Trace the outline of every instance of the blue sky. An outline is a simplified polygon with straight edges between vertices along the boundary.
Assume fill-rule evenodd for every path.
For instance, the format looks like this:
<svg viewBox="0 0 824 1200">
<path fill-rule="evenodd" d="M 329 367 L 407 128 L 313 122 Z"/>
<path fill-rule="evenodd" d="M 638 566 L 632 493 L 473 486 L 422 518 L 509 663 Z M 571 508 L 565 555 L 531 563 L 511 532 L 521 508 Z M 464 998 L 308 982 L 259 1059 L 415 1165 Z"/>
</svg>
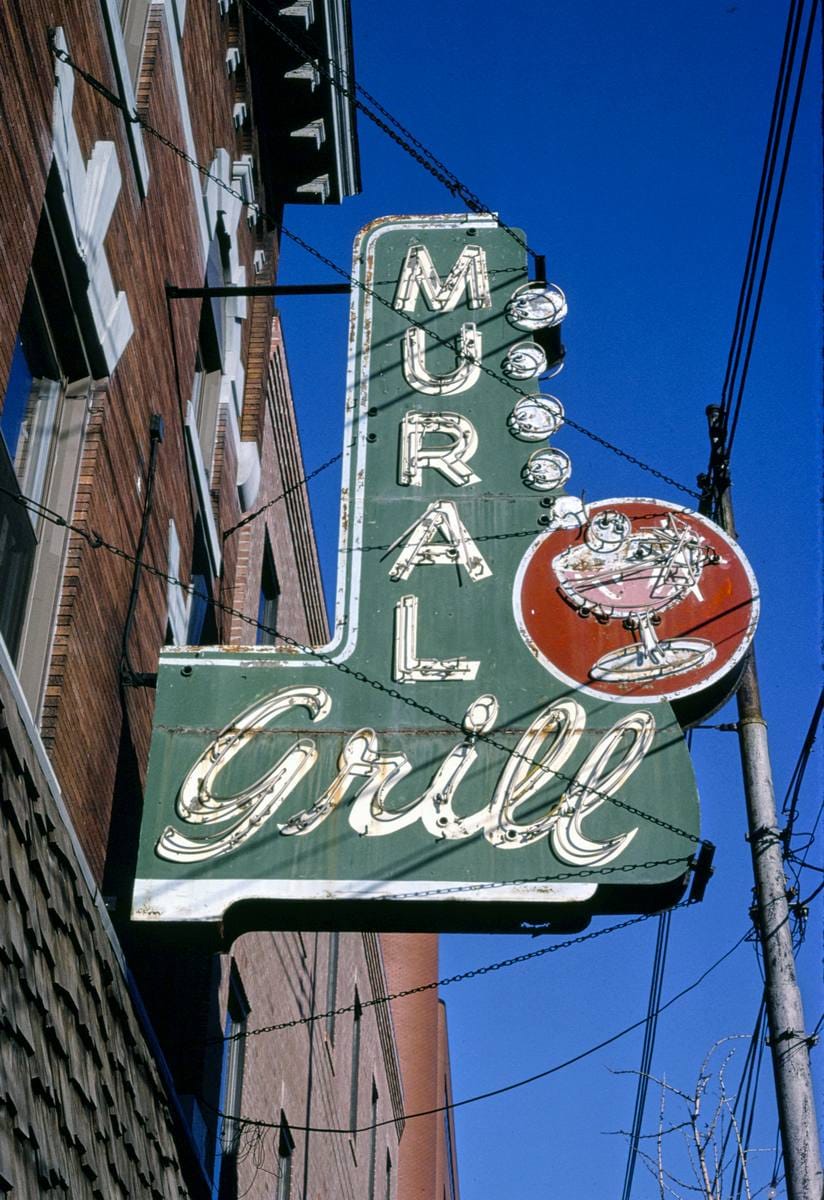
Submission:
<svg viewBox="0 0 824 1200">
<path fill-rule="evenodd" d="M 708 460 L 704 407 L 720 397 L 786 19 L 786 5 L 775 0 L 637 0 L 621 6 L 582 0 L 528 0 L 518 5 L 352 0 L 357 77 L 494 210 L 549 258 L 549 274 L 568 293 L 567 364 L 552 388 L 573 418 L 691 487 Z M 820 687 L 820 242 L 819 67 L 814 43 L 732 465 L 739 537 L 760 582 L 764 604 L 756 648 L 780 804 Z M 446 989 L 456 1099 L 495 1088 L 569 1057 L 645 1014 L 655 934 L 653 921 L 521 967 Z M 635 1081 L 641 1046 L 640 1032 L 541 1083 L 459 1110 L 456 1119 L 463 1200 L 506 1196 L 578 1199 L 621 1195 L 626 1139 L 607 1133 L 631 1123 Z M 736 736 L 708 729 L 694 734 L 694 759 L 702 801 L 703 835 L 718 844 L 714 875 L 702 906 L 674 915 L 664 998 L 689 983 L 747 929 L 752 885 Z M 282 306 L 307 471 L 340 448 L 348 306 L 338 297 L 284 300 Z M 364 194 L 338 209 L 287 209 L 285 222 L 339 264 L 348 266 L 356 230 L 380 214 L 454 212 L 451 196 L 370 124 L 360 121 Z M 713 1041 L 752 1029 L 762 985 L 755 950 L 749 944 L 661 1018 L 653 1072 L 689 1090 Z M 567 428 L 563 443 L 588 498 L 640 495 L 681 502 L 680 494 Z M 440 962 L 445 975 L 529 949 L 539 943 L 521 937 L 443 937 Z M 318 477 L 311 495 L 328 591 L 333 591 L 339 479 L 334 467 Z M 809 1028 L 821 1011 L 819 895 L 799 961 Z M 328 271 L 284 241 L 281 282 L 328 281 Z M 776 1142 L 770 1065 L 764 1061 L 755 1143 L 767 1148 Z M 823 783 L 820 747 L 815 750 L 802 794 L 798 830 L 811 828 Z M 657 1187 L 639 1164 L 633 1198 L 657 1197 Z M 773 1155 L 764 1152 L 752 1166 L 755 1182 L 767 1182 Z M 655 1124 L 658 1093 L 651 1089 L 646 1127 Z M 809 870 L 801 879 L 807 895 L 821 876 Z M 735 720 L 731 705 L 712 721 Z"/>
</svg>

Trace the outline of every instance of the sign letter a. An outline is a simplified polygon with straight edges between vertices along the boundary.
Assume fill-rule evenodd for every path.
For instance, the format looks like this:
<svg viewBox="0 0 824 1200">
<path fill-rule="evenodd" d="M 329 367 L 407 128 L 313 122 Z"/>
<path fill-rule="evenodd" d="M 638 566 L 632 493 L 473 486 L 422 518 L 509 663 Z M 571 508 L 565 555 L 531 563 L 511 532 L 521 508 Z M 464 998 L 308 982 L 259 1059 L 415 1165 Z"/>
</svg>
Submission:
<svg viewBox="0 0 824 1200">
<path fill-rule="evenodd" d="M 419 293 L 422 292 L 429 308 L 436 312 L 453 311 L 465 289 L 467 293 L 467 301 L 469 309 L 488 308 L 492 306 L 485 252 L 480 246 L 465 246 L 443 284 L 426 246 L 414 245 L 408 251 L 398 281 L 394 304 L 396 311 L 413 312 Z"/>
<path fill-rule="evenodd" d="M 393 547 L 406 539 L 406 544 L 389 573 L 390 580 L 406 580 L 415 566 L 420 564 L 439 565 L 458 564 L 464 566 L 471 580 L 476 582 L 491 576 L 492 572 L 459 516 L 456 506 L 452 501 L 441 501 L 430 504 L 423 514 L 393 543 Z"/>
</svg>

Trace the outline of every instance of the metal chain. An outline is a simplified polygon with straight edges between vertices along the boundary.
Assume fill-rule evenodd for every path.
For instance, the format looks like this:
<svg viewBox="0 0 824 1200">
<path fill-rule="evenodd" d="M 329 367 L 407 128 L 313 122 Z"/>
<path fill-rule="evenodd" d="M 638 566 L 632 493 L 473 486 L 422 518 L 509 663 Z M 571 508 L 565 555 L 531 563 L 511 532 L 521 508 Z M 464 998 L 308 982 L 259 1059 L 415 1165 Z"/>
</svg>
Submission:
<svg viewBox="0 0 824 1200">
<path fill-rule="evenodd" d="M 605 928 L 574 936 L 535 950 L 396 992 L 359 1001 L 357 1007 L 361 1009 L 382 1005 L 411 996 L 481 977 L 555 953 L 637 925 L 662 914 L 658 911 L 639 915 Z M 240 1032 L 223 1037 L 209 1039 L 209 1043 L 223 1043 L 286 1030 L 354 1012 L 357 1005 L 352 1003 L 337 1008 Z M 696 901 L 686 900 L 665 911 L 672 912 L 691 907 Z"/>
<path fill-rule="evenodd" d="M 285 644 L 386 695 L 466 736 L 463 723 L 377 680 L 322 651 L 306 645 L 270 626 L 260 622 L 239 610 L 214 599 L 208 594 L 172 575 L 153 564 L 141 561 L 142 570 L 168 583 L 174 584 L 193 597 L 204 600 L 214 608 L 275 637 Z M 94 549 L 103 549 L 132 564 L 136 561 L 135 556 L 105 539 L 95 531 L 86 530 L 69 521 L 44 505 L 0 485 L 0 492 L 54 524 L 78 535 Z M 614 796 L 589 785 L 588 792 L 626 811 L 696 845 L 705 845 L 705 840 L 651 813 L 646 812 Z M 550 768 L 497 740 L 489 734 L 475 733 L 473 739 L 488 745 L 541 771 L 548 771 L 563 782 L 573 784 L 576 778 L 554 768 Z"/>
<path fill-rule="evenodd" d="M 503 888 L 536 884 L 550 884 L 579 879 L 583 877 L 606 876 L 617 873 L 631 873 L 637 870 L 680 864 L 684 864 L 686 868 L 693 860 L 694 855 L 689 855 L 635 863 L 608 865 L 600 867 L 581 868 L 575 871 L 560 872 L 552 876 L 546 875 L 480 883 L 454 885 L 428 889 L 424 891 L 404 892 L 379 899 L 419 899 L 437 895 L 439 896 L 472 893 Z"/>
<path fill-rule="evenodd" d="M 277 503 L 301 488 L 324 471 L 342 459 L 344 451 L 340 451 L 284 490 L 276 496 L 245 516 L 239 521 L 223 532 L 222 537 L 224 541 L 231 535 L 254 520 Z"/>
<path fill-rule="evenodd" d="M 382 305 L 412 327 L 420 330 L 438 344 L 454 351 L 453 345 L 432 329 L 404 313 L 397 311 L 392 303 L 366 284 L 350 275 L 347 271 L 282 223 L 276 221 L 258 205 L 250 203 L 241 192 L 225 182 L 150 124 L 136 112 L 131 113 L 123 102 L 116 97 L 102 84 L 80 68 L 67 52 L 52 45 L 53 54 L 72 68 L 87 82 L 124 112 L 130 121 L 139 125 L 145 131 L 229 195 L 251 208 L 280 228 L 281 233 L 299 247 L 363 293 Z M 577 422 L 565 416 L 565 424 L 627 462 L 695 499 L 701 499 L 701 494 L 648 464 Z M 481 362 L 471 359 L 480 371 L 521 398 L 528 398 L 531 394 Z"/>
</svg>

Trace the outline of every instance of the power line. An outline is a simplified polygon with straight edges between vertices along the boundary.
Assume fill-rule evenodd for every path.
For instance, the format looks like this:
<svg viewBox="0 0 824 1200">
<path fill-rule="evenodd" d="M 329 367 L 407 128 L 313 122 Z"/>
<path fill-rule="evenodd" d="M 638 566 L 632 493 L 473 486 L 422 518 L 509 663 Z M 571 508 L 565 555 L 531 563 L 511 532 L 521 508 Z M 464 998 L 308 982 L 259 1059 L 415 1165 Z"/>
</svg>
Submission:
<svg viewBox="0 0 824 1200">
<path fill-rule="evenodd" d="M 660 1005 L 670 930 L 669 914 L 662 913 L 659 921 L 653 963 L 648 1004 L 648 1018 L 645 1026 L 640 1068 L 638 1074 L 635 1103 L 621 1200 L 630 1200 L 637 1162 L 657 1028 L 657 1017 L 653 1015 Z M 692 752 L 693 730 L 689 729 L 686 737 L 688 749 Z"/>
<path fill-rule="evenodd" d="M 265 624 L 222 602 L 154 565 L 143 561 L 142 571 L 179 587 L 191 596 L 206 600 L 213 608 L 274 636 L 283 643 L 407 706 L 466 736 L 463 723 L 368 675 L 316 648 L 308 646 L 274 627 Z M 108 541 L 95 531 L 86 530 L 65 518 L 45 505 L 8 488 L 0 486 L 0 492 L 44 519 L 79 536 L 94 550 L 103 549 L 127 562 L 135 564 L 135 557 L 120 547 Z M 708 845 L 705 840 L 652 813 L 645 812 L 630 803 L 589 785 L 591 794 L 608 801 L 618 808 L 697 845 Z M 541 771 L 549 771 L 557 778 L 572 785 L 575 778 L 535 760 L 497 740 L 489 734 L 475 733 L 473 739 L 488 745 Z"/>
<path fill-rule="evenodd" d="M 766 1004 L 763 998 L 751 1042 L 752 1053 L 746 1072 L 746 1082 L 740 1116 L 735 1115 L 740 1137 L 739 1153 L 736 1157 L 730 1193 L 731 1200 L 740 1200 L 746 1176 L 746 1156 L 750 1145 L 755 1117 L 758 1089 L 766 1042 L 764 1035 L 766 1023 Z M 742 1072 L 742 1084 L 744 1079 Z"/>
<path fill-rule="evenodd" d="M 621 1200 L 630 1200 L 635 1169 L 638 1153 L 657 1029 L 657 1016 L 660 1005 L 670 931 L 671 913 L 665 912 L 660 914 L 656 942 L 642 1052 L 627 1162 Z"/>
<path fill-rule="evenodd" d="M 792 838 L 796 819 L 801 788 L 817 735 L 818 726 L 824 713 L 824 686 L 822 686 L 818 699 L 786 792 L 782 806 L 782 815 L 787 817 L 784 833 L 785 844 L 789 851 L 789 844 Z"/>
<path fill-rule="evenodd" d="M 354 277 L 296 233 L 281 225 L 281 232 L 294 243 L 342 277 L 348 280 L 362 292 L 407 322 L 411 327 L 422 330 L 424 334 L 442 346 L 454 351 L 452 344 L 438 334 L 429 326 L 417 321 L 405 313 L 395 310 L 392 304 L 373 289 Z M 602 437 L 565 414 L 564 425 L 571 428 L 622 459 L 695 499 L 701 499 L 701 494 Z M 531 394 L 509 379 L 480 362 L 473 360 L 480 371 L 521 398 L 528 398 Z M 154 134 L 170 145 L 163 136 Z M 178 152 L 185 156 L 185 151 Z M 226 189 L 233 193 L 233 189 Z"/>
<path fill-rule="evenodd" d="M 756 299 L 731 421 L 726 445 L 727 457 L 731 455 L 739 419 L 750 362 L 767 276 L 794 135 L 818 7 L 815 0 L 811 9 L 797 81 L 792 111 L 785 144 L 780 174 L 766 246 L 760 274 Z"/>
<path fill-rule="evenodd" d="M 738 1152 L 733 1173 L 733 1185 L 728 1195 L 733 1196 L 741 1155 L 745 1153 L 751 1130 L 751 1116 L 755 1110 L 755 1101 L 763 1054 L 766 1016 L 766 1006 L 763 992 L 753 1030 L 749 1038 L 749 1043 L 728 1125 L 718 1155 L 715 1182 L 719 1182 L 719 1176 L 724 1167 L 724 1160 L 733 1130 L 736 1130 L 736 1140 Z M 748 1123 L 748 1132 L 741 1138 L 741 1130 L 744 1123 Z"/>
<path fill-rule="evenodd" d="M 439 1114 L 502 1095 L 547 1078 L 589 1057 L 624 1037 L 645 1024 L 649 1018 L 649 1014 L 590 1047 L 567 1059 L 535 1074 L 467 1098 L 424 1110 L 386 1119 L 353 1129 L 349 1128 L 292 1125 L 293 1129 L 308 1133 L 346 1134 L 351 1135 L 403 1121 Z M 695 980 L 657 1008 L 655 1016 L 659 1015 L 697 987 L 748 939 L 749 929 L 727 950 L 699 975 Z M 230 1115 L 232 1120 L 243 1126 L 264 1129 L 279 1129 L 281 1124 L 241 1116 Z M 216 1115 L 227 1116 L 220 1111 L 203 1099 L 203 1103 Z"/>
<path fill-rule="evenodd" d="M 111 92 L 107 86 L 76 63 L 66 51 L 58 47 L 52 39 L 51 48 L 52 54 L 71 68 L 90 86 L 124 114 L 129 121 L 136 124 L 226 193 L 248 206 L 248 200 L 239 190 L 232 187 L 145 120 L 139 113 L 130 111 L 124 101 Z M 413 327 L 420 330 L 438 344 L 454 351 L 453 345 L 428 326 L 395 309 L 392 303 L 369 286 L 356 278 L 296 233 L 256 205 L 258 214 L 280 229 L 281 233 L 306 252 L 365 294 Z M 566 425 L 627 462 L 695 499 L 701 499 L 700 493 L 678 481 L 565 415 Z M 521 398 L 528 398 L 531 394 L 484 364 L 473 361 L 480 371 Z"/>
<path fill-rule="evenodd" d="M 356 1008 L 360 1010 L 385 1004 L 414 995 L 482 977 L 515 966 L 618 932 L 656 917 L 669 916 L 670 912 L 688 908 L 697 903 L 691 899 L 674 906 L 663 915 L 656 912 L 642 914 L 605 928 L 574 936 L 538 949 L 457 974 L 388 994 L 346 1005 L 327 1011 L 290 1019 L 277 1023 L 208 1040 L 209 1044 L 248 1039 L 259 1035 L 288 1030 L 354 1012 Z"/>
<path fill-rule="evenodd" d="M 813 0 L 810 12 L 776 189 L 773 196 L 773 187 L 805 0 L 791 0 L 788 15 L 752 224 L 721 395 L 719 439 L 713 450 L 707 475 L 710 487 L 715 492 L 727 483 L 729 462 L 738 425 L 784 188 L 814 27 L 819 5 Z M 772 210 L 762 255 L 762 247 L 770 206 Z"/>
<path fill-rule="evenodd" d="M 780 131 L 783 120 L 794 53 L 796 47 L 803 1 L 791 0 L 789 8 L 772 107 L 768 136 L 763 158 L 756 202 L 748 244 L 743 278 L 740 286 L 732 338 L 727 361 L 721 396 L 721 410 L 726 420 L 729 409 L 732 386 L 739 364 L 743 334 L 748 318 L 753 286 L 756 261 L 759 254 L 766 217 L 767 203 L 777 156 Z"/>
</svg>

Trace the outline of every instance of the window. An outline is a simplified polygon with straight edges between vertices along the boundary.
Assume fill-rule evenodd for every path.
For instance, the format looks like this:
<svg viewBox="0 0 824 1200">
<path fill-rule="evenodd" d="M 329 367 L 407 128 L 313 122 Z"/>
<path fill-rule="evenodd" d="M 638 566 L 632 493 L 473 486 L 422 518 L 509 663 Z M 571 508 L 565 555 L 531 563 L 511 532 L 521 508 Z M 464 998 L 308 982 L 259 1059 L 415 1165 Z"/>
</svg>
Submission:
<svg viewBox="0 0 824 1200">
<path fill-rule="evenodd" d="M 92 372 L 81 327 L 84 315 L 73 304 L 69 278 L 82 267 L 72 240 L 66 229 L 66 216 L 55 168 L 48 180 L 45 204 L 38 227 L 31 269 L 25 292 L 6 389 L 0 400 L 0 559 L 0 633 L 13 660 L 31 708 L 36 714 L 43 689 L 51 648 L 68 534 L 39 517 L 32 505 L 42 504 L 69 517 L 73 509 L 79 460 L 86 423 Z M 33 503 L 24 508 L 13 496 L 21 495 Z"/>
<path fill-rule="evenodd" d="M 55 428 L 55 410 L 60 396 L 59 369 L 53 356 L 32 279 L 29 284 L 13 356 L 0 422 L 2 437 L 2 461 L 0 465 L 0 484 L 5 489 L 0 498 L 0 562 L 3 566 L 4 586 L 0 600 L 0 631 L 13 658 L 17 657 L 25 612 L 25 601 L 34 561 L 37 521 L 34 512 L 14 503 L 8 492 L 21 494 L 39 503 L 43 492 L 43 479 Z"/>
<path fill-rule="evenodd" d="M 448 1188 L 448 1200 L 457 1200 L 454 1151 L 452 1136 L 452 1128 L 449 1105 L 450 1101 L 448 1089 L 444 1088 L 444 1109 L 443 1113 L 444 1131 L 444 1139 L 446 1151 L 446 1184 Z"/>
<path fill-rule="evenodd" d="M 211 480 L 225 353 L 224 346 L 226 322 L 225 312 L 226 300 L 219 297 L 204 297 L 201 305 L 195 375 L 191 406 L 191 420 L 195 427 L 206 478 Z M 204 287 L 224 287 L 228 266 L 228 241 L 220 221 L 210 246 Z"/>
<path fill-rule="evenodd" d="M 339 941 L 339 932 L 333 932 L 329 934 L 327 965 L 326 1015 L 326 1029 L 329 1042 L 334 1044 L 335 1030 L 335 1017 L 334 1010 L 337 1005 L 337 984 Z"/>
<path fill-rule="evenodd" d="M 352 1038 L 349 1127 L 355 1138 L 358 1120 L 359 1080 L 360 1058 L 361 1028 L 362 1009 L 357 988 L 354 997 Z"/>
<path fill-rule="evenodd" d="M 388 1149 L 386 1153 L 385 1174 L 385 1183 L 384 1200 L 392 1200 L 392 1190 L 393 1166 L 391 1156 Z"/>
<path fill-rule="evenodd" d="M 375 1180 L 376 1164 L 377 1130 L 378 1110 L 378 1092 L 373 1076 L 372 1083 L 369 1140 L 368 1173 L 368 1200 L 375 1200 L 376 1178 Z"/>
<path fill-rule="evenodd" d="M 274 645 L 276 641 L 277 618 L 280 589 L 268 532 L 267 529 L 265 536 L 258 610 L 258 624 L 267 628 L 257 628 L 257 644 Z"/>
<path fill-rule="evenodd" d="M 117 0 L 121 27 L 126 51 L 126 56 L 131 82 L 135 84 L 139 74 L 145 40 L 150 4 L 150 0 Z"/>
<path fill-rule="evenodd" d="M 61 373 L 43 315 L 33 276 L 29 284 L 14 352 L 1 420 L 2 434 L 23 494 L 37 502 L 43 497 L 46 471 L 56 427 L 56 419 L 61 390 Z"/>
<path fill-rule="evenodd" d="M 216 1147 L 213 1194 L 216 1200 L 233 1195 L 232 1188 L 236 1186 L 237 1162 L 242 1126 L 238 1118 L 241 1113 L 243 1075 L 249 1007 L 234 961 L 231 966 L 227 1014 L 224 1029 L 223 1059 L 221 1076 L 218 1124 L 216 1134 Z"/>
<path fill-rule="evenodd" d="M 220 572 L 222 547 L 213 511 L 211 491 L 215 469 L 215 455 L 222 400 L 230 387 L 227 369 L 231 355 L 229 331 L 240 331 L 239 323 L 228 315 L 226 298 L 206 296 L 201 303 L 193 384 L 186 417 L 187 440 L 196 496 L 196 504 L 213 577 Z M 230 260 L 231 245 L 220 216 L 216 220 L 215 232 L 209 247 L 204 287 L 223 287 L 231 278 Z"/>
<path fill-rule="evenodd" d="M 213 599 L 214 589 L 214 571 L 204 528 L 202 513 L 197 513 L 194 534 L 191 573 L 191 585 L 193 590 L 190 595 L 187 635 L 187 645 L 213 645 L 218 643 L 219 636 Z"/>
<path fill-rule="evenodd" d="M 291 1179 L 292 1159 L 294 1148 L 294 1142 L 284 1113 L 281 1111 L 278 1145 L 278 1180 L 276 1196 L 276 1200 L 290 1200 L 291 1194 Z"/>
</svg>

